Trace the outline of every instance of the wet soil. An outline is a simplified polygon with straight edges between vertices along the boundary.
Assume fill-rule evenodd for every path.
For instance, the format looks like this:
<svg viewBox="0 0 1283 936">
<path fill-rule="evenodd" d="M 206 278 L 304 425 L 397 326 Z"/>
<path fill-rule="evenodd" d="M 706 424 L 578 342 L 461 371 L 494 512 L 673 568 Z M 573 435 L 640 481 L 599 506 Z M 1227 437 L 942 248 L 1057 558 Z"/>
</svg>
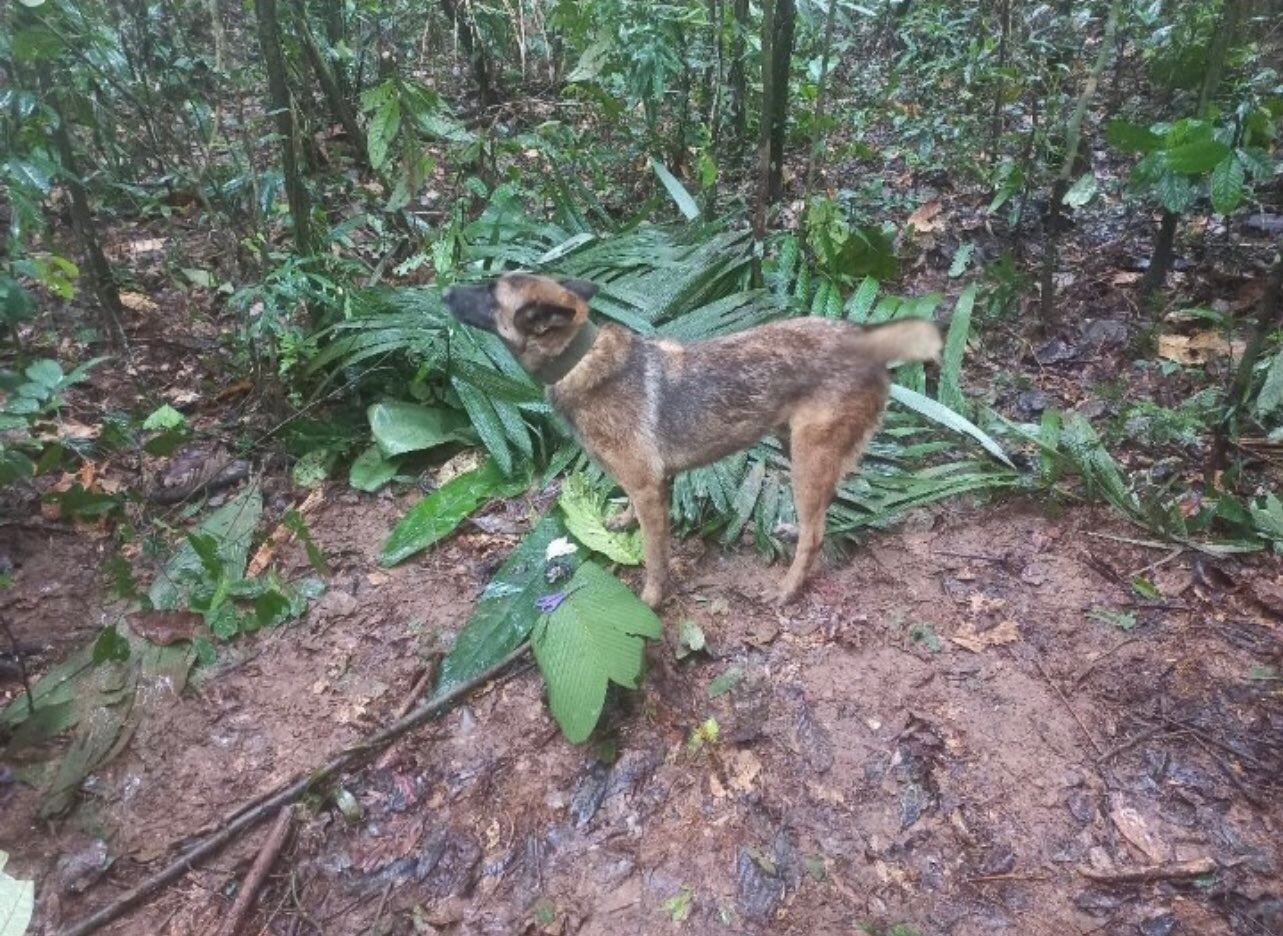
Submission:
<svg viewBox="0 0 1283 936">
<path fill-rule="evenodd" d="M 1058 518 L 1032 503 L 925 510 L 826 566 L 797 607 L 779 614 L 762 600 L 778 573 L 749 551 L 729 552 L 690 539 L 677 550 L 682 589 L 665 610 L 666 642 L 652 647 L 643 690 L 615 696 L 594 742 L 576 748 L 562 740 L 543 703 L 540 677 L 527 667 L 489 685 L 439 721 L 400 740 L 384 759 L 340 781 L 360 805 L 360 819 L 346 818 L 321 796 L 307 802 L 246 933 L 849 933 L 907 924 L 923 935 L 1010 933 L 1264 934 L 1282 931 L 1283 705 L 1277 682 L 1257 677 L 1279 657 L 1279 619 L 1252 596 L 1283 580 L 1277 561 L 1229 562 L 1138 547 L 1108 537 L 1136 535 L 1105 511 L 1078 507 Z M 12 854 L 10 872 L 39 880 L 37 932 L 54 932 L 154 871 L 183 839 L 390 720 L 432 653 L 448 643 L 490 575 L 535 512 L 525 500 L 505 504 L 422 558 L 388 571 L 377 567 L 377 549 L 405 503 L 335 491 L 310 525 L 332 566 L 328 592 L 297 625 L 239 640 L 174 703 L 143 724 L 127 751 L 91 780 L 74 813 L 52 826 L 34 820 L 37 792 L 16 781 L 0 784 L 0 847 Z M 105 932 L 152 934 L 205 932 L 224 915 L 267 829 L 259 828 Z M 93 589 L 69 584 L 62 604 L 21 600 L 42 560 L 34 546 L 9 611 L 20 633 L 92 627 Z M 1083 875 L 1212 858 L 1219 870 L 1197 878 L 1110 886 Z M 690 618 L 706 633 L 708 652 L 675 659 L 677 623 Z M 1138 602 L 1127 585 L 1142 569 L 1164 597 Z M 1135 616 L 1129 632 L 1089 615 L 1099 607 Z M 42 541 L 66 564 L 64 537 Z M 717 740 L 691 741 L 713 718 Z M 301 551 L 283 558 L 300 572 Z"/>
</svg>

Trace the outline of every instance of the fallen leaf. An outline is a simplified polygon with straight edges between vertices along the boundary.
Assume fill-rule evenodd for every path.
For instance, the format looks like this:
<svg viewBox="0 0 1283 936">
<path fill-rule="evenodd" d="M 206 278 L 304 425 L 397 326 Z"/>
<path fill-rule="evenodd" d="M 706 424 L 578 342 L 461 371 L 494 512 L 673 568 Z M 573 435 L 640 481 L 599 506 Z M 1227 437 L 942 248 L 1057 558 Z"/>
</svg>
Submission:
<svg viewBox="0 0 1283 936">
<path fill-rule="evenodd" d="M 1020 637 L 1018 626 L 1014 620 L 1009 619 L 981 633 L 976 631 L 973 624 L 967 623 L 948 639 L 971 652 L 978 653 L 991 646 L 1010 644 L 1016 642 Z"/>
<path fill-rule="evenodd" d="M 121 292 L 119 296 L 122 306 L 132 311 L 143 312 L 148 312 L 157 311 L 159 307 L 151 298 L 141 293 L 133 292 Z"/>
<path fill-rule="evenodd" d="M 1190 336 L 1170 334 L 1160 335 L 1158 341 L 1158 357 L 1188 365 L 1202 364 L 1215 357 L 1229 355 L 1240 357 L 1244 352 L 1246 345 L 1242 340 L 1228 341 L 1217 332 L 1208 330 Z"/>
<path fill-rule="evenodd" d="M 132 631 L 153 644 L 165 646 L 191 639 L 204 632 L 203 618 L 199 614 L 185 610 L 165 610 L 161 611 L 142 611 L 129 614 L 126 619 Z"/>
<path fill-rule="evenodd" d="M 755 781 L 762 769 L 762 764 L 755 754 L 749 749 L 740 749 L 735 752 L 733 772 L 729 779 L 732 789 L 745 793 L 751 792 Z"/>
<path fill-rule="evenodd" d="M 279 549 L 293 539 L 294 534 L 283 521 L 273 531 L 254 554 L 247 569 L 246 578 L 254 578 L 263 573 L 271 563 Z M 324 501 L 324 487 L 317 487 L 312 490 L 296 510 L 305 519 Z"/>
<path fill-rule="evenodd" d="M 1111 279 L 1112 285 L 1127 285 L 1132 284 L 1140 280 L 1143 274 L 1139 272 L 1129 271 L 1123 271 L 1115 274 Z"/>
<path fill-rule="evenodd" d="M 1122 836 L 1148 858 L 1152 863 L 1159 864 L 1172 858 L 1171 848 L 1154 833 L 1137 810 L 1128 806 L 1118 806 L 1111 810 L 1110 817 Z"/>
<path fill-rule="evenodd" d="M 157 238 L 145 238 L 130 242 L 128 246 L 130 253 L 136 256 L 143 254 L 163 251 L 165 246 L 165 240 Z M 121 293 L 122 301 L 125 294 Z"/>
<path fill-rule="evenodd" d="M 909 217 L 906 222 L 907 226 L 920 233 L 927 233 L 939 231 L 944 227 L 944 221 L 939 216 L 942 210 L 941 201 L 933 200 L 918 207 Z"/>
</svg>

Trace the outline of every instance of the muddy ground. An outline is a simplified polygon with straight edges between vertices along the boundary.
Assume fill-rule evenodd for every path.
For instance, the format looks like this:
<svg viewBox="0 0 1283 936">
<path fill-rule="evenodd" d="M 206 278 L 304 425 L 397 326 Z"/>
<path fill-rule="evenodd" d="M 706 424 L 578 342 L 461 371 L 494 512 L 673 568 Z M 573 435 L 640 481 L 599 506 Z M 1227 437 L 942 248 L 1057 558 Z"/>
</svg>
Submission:
<svg viewBox="0 0 1283 936">
<path fill-rule="evenodd" d="M 779 614 L 762 597 L 779 572 L 754 555 L 689 540 L 678 550 L 682 592 L 665 608 L 666 643 L 653 647 L 643 691 L 616 697 L 593 745 L 567 745 L 546 711 L 538 674 L 528 667 L 492 684 L 436 723 L 402 739 L 381 762 L 342 779 L 363 813 L 355 822 L 321 800 L 308 803 L 245 933 L 850 933 L 909 924 L 920 934 L 1266 934 L 1283 932 L 1283 696 L 1259 668 L 1278 664 L 1283 569 L 1276 560 L 1219 561 L 1119 542 L 1137 534 L 1101 509 L 1006 501 L 925 510 L 842 558 L 831 557 L 798 607 Z M 534 511 L 529 501 L 502 505 L 426 556 L 388 571 L 377 567 L 377 549 L 407 501 L 334 489 L 310 526 L 333 567 L 328 592 L 298 624 L 239 640 L 139 730 L 126 752 L 90 781 L 76 810 L 52 825 L 34 819 L 38 793 L 9 777 L 0 786 L 0 847 L 12 854 L 9 872 L 39 881 L 36 932 L 51 933 L 123 892 L 174 854 L 176 844 L 393 718 L 431 652 L 447 642 Z M 102 613 L 94 540 L 39 528 L 4 531 L 21 561 L 7 607 L 20 641 L 69 648 L 94 633 Z M 168 935 L 213 931 L 268 830 L 263 825 L 104 932 Z M 1200 859 L 1217 863 L 1212 874 L 1136 884 L 1095 883 L 1085 875 Z M 685 617 L 704 629 L 709 652 L 677 661 L 674 634 Z M 1126 583 L 1143 569 L 1164 597 L 1138 603 Z M 1088 616 L 1098 606 L 1135 614 L 1130 632 Z M 728 692 L 710 698 L 709 683 L 733 666 L 743 673 Z M 719 728 L 716 742 L 693 745 L 692 734 L 712 716 Z M 284 560 L 300 574 L 307 560 L 296 547 Z"/>
</svg>

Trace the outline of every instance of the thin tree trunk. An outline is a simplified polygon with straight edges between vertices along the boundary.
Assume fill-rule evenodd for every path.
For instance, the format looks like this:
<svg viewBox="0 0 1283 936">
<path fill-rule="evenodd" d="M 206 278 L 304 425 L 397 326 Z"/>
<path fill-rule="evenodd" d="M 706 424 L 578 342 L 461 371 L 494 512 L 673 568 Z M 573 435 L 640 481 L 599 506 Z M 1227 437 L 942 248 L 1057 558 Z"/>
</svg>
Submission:
<svg viewBox="0 0 1283 936">
<path fill-rule="evenodd" d="M 761 60 L 763 89 L 758 131 L 757 150 L 757 189 L 752 220 L 752 229 L 757 248 L 753 252 L 751 278 L 753 287 L 761 287 L 762 277 L 760 257 L 765 236 L 767 210 L 771 202 L 770 167 L 771 116 L 773 112 L 772 89 L 774 70 L 772 66 L 772 50 L 777 0 L 762 0 Z"/>
<path fill-rule="evenodd" d="M 1007 63 L 1009 38 L 1011 19 L 1011 0 L 999 0 L 1000 36 L 998 54 L 998 68 L 1000 72 L 996 80 L 991 120 L 989 152 L 991 165 L 996 165 L 999 157 L 999 148 L 1003 124 L 1002 113 L 1003 100 L 1005 95 L 1005 77 L 1000 73 Z"/>
<path fill-rule="evenodd" d="M 837 0 L 829 0 L 822 42 L 822 52 L 816 102 L 812 121 L 814 137 L 811 142 L 811 151 L 809 156 L 803 195 L 804 200 L 809 196 L 813 186 L 820 149 L 826 144 L 826 133 L 822 126 L 826 112 L 828 85 L 828 74 L 836 16 Z"/>
<path fill-rule="evenodd" d="M 478 92 L 479 101 L 483 107 L 488 107 L 496 103 L 498 98 L 488 57 L 476 29 L 470 9 L 461 13 L 457 0 L 441 0 L 441 5 L 448 18 L 454 26 L 460 47 L 468 60 Z"/>
<path fill-rule="evenodd" d="M 734 24 L 730 48 L 730 64 L 728 77 L 731 93 L 731 122 L 736 141 L 743 141 L 747 136 L 745 37 L 749 24 L 749 0 L 732 0 L 732 11 Z"/>
<path fill-rule="evenodd" d="M 337 73 L 329 66 L 307 20 L 306 5 L 301 2 L 296 5 L 299 36 L 304 51 L 333 115 L 343 127 L 363 163 L 368 163 L 365 135 L 350 102 L 338 80 Z"/>
<path fill-rule="evenodd" d="M 795 36 L 796 14 L 795 0 L 775 0 L 774 34 L 772 38 L 770 62 L 771 71 L 770 150 L 769 176 L 771 201 L 776 201 L 783 195 L 783 168 L 789 98 L 789 75 Z"/>
<path fill-rule="evenodd" d="M 63 172 L 63 178 L 68 190 L 72 223 L 84 255 L 92 290 L 99 306 L 102 325 L 109 343 L 114 349 L 126 348 L 126 337 L 122 326 L 123 312 L 117 284 L 110 266 L 103 252 L 98 238 L 86 189 L 79 171 L 70 135 L 64 115 L 67 111 L 59 99 L 56 105 L 57 117 L 52 133 L 53 140 Z"/>
<path fill-rule="evenodd" d="M 1051 201 L 1047 211 L 1043 262 L 1040 280 L 1040 323 L 1044 330 L 1052 322 L 1055 306 L 1054 276 L 1058 259 L 1058 243 L 1062 226 L 1061 202 L 1071 183 L 1082 141 L 1082 126 L 1086 112 L 1113 49 L 1121 1 L 1114 0 L 1109 11 L 1104 33 L 1096 59 L 1088 75 L 1073 112 L 1066 126 L 1066 147 L 1064 159 L 1051 191 Z"/>
<path fill-rule="evenodd" d="M 1251 332 L 1243 355 L 1228 393 L 1224 414 L 1216 428 L 1205 471 L 1205 485 L 1210 490 L 1215 488 L 1217 476 L 1224 470 L 1229 440 L 1237 434 L 1240 416 L 1246 408 L 1248 395 L 1252 387 L 1254 371 L 1270 332 L 1283 326 L 1283 235 L 1276 241 L 1276 253 L 1265 289 L 1251 322 Z"/>
<path fill-rule="evenodd" d="M 311 231 L 310 202 L 299 164 L 294 111 L 292 107 L 275 0 L 255 0 L 260 46 L 268 81 L 269 105 L 274 112 L 278 134 L 281 138 L 282 163 L 286 194 L 293 223 L 295 248 L 299 254 L 309 254 L 313 243 Z"/>
</svg>

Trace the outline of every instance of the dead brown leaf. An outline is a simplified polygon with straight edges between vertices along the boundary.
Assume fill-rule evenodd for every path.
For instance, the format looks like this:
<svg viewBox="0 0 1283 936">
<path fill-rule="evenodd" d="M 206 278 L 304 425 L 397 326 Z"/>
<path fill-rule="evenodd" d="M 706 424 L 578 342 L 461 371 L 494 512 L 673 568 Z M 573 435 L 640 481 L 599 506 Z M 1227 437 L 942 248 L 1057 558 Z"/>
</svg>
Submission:
<svg viewBox="0 0 1283 936">
<path fill-rule="evenodd" d="M 204 626 L 202 617 L 198 614 L 187 610 L 166 610 L 162 611 L 135 612 L 128 615 L 127 620 L 130 630 L 154 644 L 165 646 L 182 641 L 189 641 L 203 632 Z"/>
<path fill-rule="evenodd" d="M 1008 619 L 990 629 L 978 632 L 970 622 L 964 625 L 948 639 L 965 649 L 975 653 L 981 652 L 988 647 L 1013 643 L 1020 639 L 1018 625 L 1014 620 Z"/>
<path fill-rule="evenodd" d="M 159 308 L 155 302 L 147 296 L 143 294 L 135 292 L 120 292 L 120 298 L 121 304 L 126 308 L 132 311 L 145 312 L 157 311 Z"/>
<path fill-rule="evenodd" d="M 246 577 L 253 578 L 263 573 L 274 559 L 279 549 L 292 540 L 294 533 L 282 522 L 273 531 L 254 554 L 247 568 Z M 297 509 L 299 514 L 305 519 L 324 501 L 324 489 L 319 487 L 312 490 Z"/>
<path fill-rule="evenodd" d="M 1129 806 L 1115 806 L 1110 813 L 1110 817 L 1114 824 L 1125 839 L 1142 853 L 1152 862 L 1157 864 L 1169 860 L 1172 856 L 1172 851 L 1169 845 L 1153 832 L 1137 810 Z"/>
<path fill-rule="evenodd" d="M 918 207 L 909 217 L 906 223 L 908 227 L 920 233 L 929 233 L 942 230 L 944 226 L 944 219 L 940 217 L 942 210 L 942 203 L 938 200 L 932 200 Z"/>
<path fill-rule="evenodd" d="M 1241 356 L 1246 347 L 1242 340 L 1229 341 L 1215 331 L 1207 330 L 1190 336 L 1173 334 L 1160 335 L 1158 341 L 1158 357 L 1184 364 L 1193 365 L 1205 363 L 1212 358 L 1226 355 Z"/>
</svg>

